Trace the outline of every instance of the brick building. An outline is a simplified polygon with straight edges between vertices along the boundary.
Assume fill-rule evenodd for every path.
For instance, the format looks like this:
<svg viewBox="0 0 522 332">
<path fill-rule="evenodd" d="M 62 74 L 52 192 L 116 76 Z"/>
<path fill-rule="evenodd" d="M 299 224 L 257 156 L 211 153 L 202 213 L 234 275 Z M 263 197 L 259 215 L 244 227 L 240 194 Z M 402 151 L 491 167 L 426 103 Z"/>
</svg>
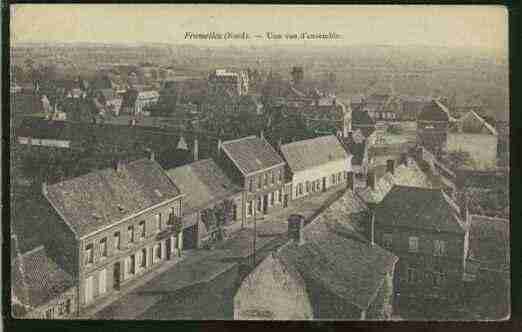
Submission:
<svg viewBox="0 0 522 332">
<path fill-rule="evenodd" d="M 469 227 L 467 208 L 460 209 L 458 205 L 440 189 L 401 186 L 395 185 L 378 205 L 370 205 L 371 216 L 369 228 L 374 230 L 375 242 L 399 256 L 399 262 L 396 279 L 396 290 L 400 295 L 400 308 L 405 308 L 426 305 L 432 307 L 457 301 L 460 294 L 458 291 L 462 280 L 468 249 Z"/>
<path fill-rule="evenodd" d="M 263 137 L 249 136 L 238 139 L 218 143 L 219 161 L 232 180 L 237 184 L 245 191 L 244 199 L 246 206 L 244 219 L 249 219 L 256 215 L 267 214 L 273 209 L 278 209 L 286 206 L 290 198 L 284 191 L 285 177 L 285 162 L 268 142 Z"/>
<path fill-rule="evenodd" d="M 56 231 L 53 252 L 60 254 L 58 258 L 78 284 L 78 303 L 79 311 L 112 293 L 117 292 L 129 282 L 152 270 L 166 260 L 176 259 L 181 253 L 184 228 L 181 233 L 182 200 L 183 195 L 157 163 L 148 159 L 142 159 L 125 164 L 119 162 L 115 168 L 98 171 L 52 185 L 43 184 L 43 194 L 60 218 L 53 227 Z"/>
<path fill-rule="evenodd" d="M 304 197 L 317 192 L 323 192 L 331 188 L 345 185 L 347 178 L 347 172 L 351 172 L 351 159 L 352 155 L 345 150 L 339 140 L 336 136 L 331 135 L 285 144 L 280 147 L 281 153 L 288 166 L 287 172 L 292 181 L 292 192 L 291 199 L 296 199 Z"/>
</svg>

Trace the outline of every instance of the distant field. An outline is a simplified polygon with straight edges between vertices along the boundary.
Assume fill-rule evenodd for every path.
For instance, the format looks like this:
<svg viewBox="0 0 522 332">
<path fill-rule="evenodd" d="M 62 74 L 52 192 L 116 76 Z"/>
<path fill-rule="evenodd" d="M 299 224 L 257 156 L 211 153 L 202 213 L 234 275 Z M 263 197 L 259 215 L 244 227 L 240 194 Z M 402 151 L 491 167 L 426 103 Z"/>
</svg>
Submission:
<svg viewBox="0 0 522 332">
<path fill-rule="evenodd" d="M 461 150 L 469 152 L 475 163 L 477 168 L 481 169 L 494 167 L 496 163 L 496 153 L 497 137 L 492 135 L 472 134 L 464 134 L 450 133 L 448 136 L 448 140 L 447 145 L 448 151 L 456 151 Z"/>
</svg>

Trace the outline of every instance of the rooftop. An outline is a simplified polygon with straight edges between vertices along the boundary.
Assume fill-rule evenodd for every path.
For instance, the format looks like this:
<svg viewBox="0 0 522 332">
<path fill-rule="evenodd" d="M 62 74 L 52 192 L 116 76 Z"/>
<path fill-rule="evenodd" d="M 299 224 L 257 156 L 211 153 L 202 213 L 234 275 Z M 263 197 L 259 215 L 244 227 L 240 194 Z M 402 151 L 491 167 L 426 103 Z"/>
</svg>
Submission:
<svg viewBox="0 0 522 332">
<path fill-rule="evenodd" d="M 280 250 L 278 255 L 284 263 L 292 266 L 307 280 L 311 280 L 321 285 L 335 294 L 363 310 L 367 309 L 373 301 L 382 284 L 385 274 L 393 271 L 397 257 L 377 245 L 370 246 L 366 238 L 354 230 L 350 224 L 352 217 L 365 210 L 365 205 L 352 192 L 347 192 L 344 196 L 329 207 L 304 229 L 305 244 L 299 245 L 291 242 Z"/>
<path fill-rule="evenodd" d="M 204 208 L 208 205 L 231 196 L 232 195 L 238 193 L 241 189 L 237 186 L 228 178 L 220 167 L 212 159 L 205 159 L 183 166 L 171 169 L 167 171 L 168 175 L 176 184 L 182 192 L 186 193 L 184 200 L 184 213 L 186 214 L 199 209 Z"/>
<path fill-rule="evenodd" d="M 395 185 L 388 193 L 376 209 L 375 223 L 407 227 L 431 231 L 440 231 L 454 233 L 464 233 L 468 226 L 464 222 L 460 220 L 460 210 L 456 204 L 445 194 L 439 189 L 432 189 L 426 188 L 401 186 Z"/>
<path fill-rule="evenodd" d="M 73 277 L 59 267 L 47 254 L 44 246 L 39 246 L 21 255 L 17 256 L 13 262 L 11 271 L 13 290 L 14 294 L 21 303 L 32 307 L 36 307 L 46 303 L 71 288 L 74 284 Z"/>
<path fill-rule="evenodd" d="M 281 164 L 285 164 L 283 160 L 275 150 L 265 139 L 254 136 L 249 136 L 240 139 L 222 142 L 222 148 L 224 152 L 234 163 L 242 174 L 246 175 Z"/>
<path fill-rule="evenodd" d="M 124 165 L 118 170 L 111 168 L 93 172 L 65 181 L 47 187 L 47 199 L 58 213 L 79 237 L 87 235 L 100 229 L 118 222 L 123 219 L 146 209 L 162 203 L 181 195 L 181 192 L 157 163 L 148 159 L 141 159 Z"/>
<path fill-rule="evenodd" d="M 332 135 L 299 141 L 287 144 L 281 146 L 281 151 L 288 164 L 292 171 L 296 172 L 316 167 L 334 161 L 349 159 L 349 155 L 343 147 L 336 136 Z"/>
<path fill-rule="evenodd" d="M 432 100 L 429 104 L 426 105 L 418 116 L 418 120 L 425 121 L 449 121 L 454 120 L 450 115 L 449 111 L 445 105 L 440 102 L 436 100 Z"/>
</svg>

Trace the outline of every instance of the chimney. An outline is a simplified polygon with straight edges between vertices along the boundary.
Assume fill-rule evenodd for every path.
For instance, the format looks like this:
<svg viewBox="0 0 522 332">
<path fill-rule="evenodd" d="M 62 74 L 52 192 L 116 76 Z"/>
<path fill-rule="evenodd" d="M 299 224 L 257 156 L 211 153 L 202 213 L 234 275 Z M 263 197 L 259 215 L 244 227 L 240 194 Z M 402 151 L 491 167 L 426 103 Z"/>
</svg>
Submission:
<svg viewBox="0 0 522 332">
<path fill-rule="evenodd" d="M 386 165 L 386 171 L 392 174 L 392 175 L 394 174 L 395 166 L 395 160 L 391 159 L 388 159 Z"/>
<path fill-rule="evenodd" d="M 43 181 L 45 182 L 42 182 L 42 193 L 45 197 L 48 193 L 48 187 L 47 182 Z"/>
<path fill-rule="evenodd" d="M 293 214 L 289 216 L 288 221 L 288 236 L 290 240 L 292 240 L 299 245 L 303 244 L 304 242 L 303 233 L 304 221 L 304 217 L 301 215 L 295 214 Z"/>
<path fill-rule="evenodd" d="M 374 171 L 370 170 L 367 173 L 367 187 L 372 188 L 370 189 L 375 190 L 376 179 L 376 175 L 375 175 Z"/>
<path fill-rule="evenodd" d="M 193 157 L 194 161 L 198 161 L 199 159 L 199 143 L 197 137 L 195 137 L 194 140 L 193 153 Z"/>
<path fill-rule="evenodd" d="M 347 189 L 353 192 L 355 187 L 354 180 L 354 175 L 353 171 L 348 171 L 347 174 Z"/>
</svg>

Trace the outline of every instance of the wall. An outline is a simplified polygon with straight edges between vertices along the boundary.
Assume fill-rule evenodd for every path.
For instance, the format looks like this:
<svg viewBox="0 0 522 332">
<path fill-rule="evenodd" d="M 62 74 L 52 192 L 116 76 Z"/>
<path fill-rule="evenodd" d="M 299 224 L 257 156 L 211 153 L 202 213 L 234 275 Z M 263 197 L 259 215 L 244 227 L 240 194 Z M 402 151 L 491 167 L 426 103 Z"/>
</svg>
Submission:
<svg viewBox="0 0 522 332">
<path fill-rule="evenodd" d="M 59 296 L 42 305 L 26 314 L 25 318 L 46 319 L 46 313 L 48 309 L 53 309 L 54 313 L 51 319 L 65 319 L 75 317 L 77 313 L 77 305 L 76 301 L 77 289 L 76 287 L 72 287 Z M 59 309 L 61 303 L 65 303 L 69 298 L 70 302 L 70 311 L 67 315 L 67 313 L 60 314 Z"/>
<path fill-rule="evenodd" d="M 302 279 L 296 274 L 291 274 L 287 272 L 287 268 L 273 255 L 269 255 L 257 266 L 255 270 L 244 279 L 238 291 L 234 297 L 234 319 L 259 319 L 282 320 L 305 320 L 314 318 L 313 314 L 311 304 Z"/>
<path fill-rule="evenodd" d="M 155 217 L 158 213 L 162 213 L 162 224 L 164 230 L 167 221 L 170 209 L 181 202 L 179 198 L 160 207 L 130 219 L 120 224 L 111 227 L 94 235 L 85 238 L 80 241 L 80 250 L 79 259 L 80 269 L 79 302 L 81 306 L 85 306 L 85 281 L 89 276 L 93 276 L 94 304 L 99 294 L 98 290 L 99 274 L 101 270 L 106 269 L 106 291 L 105 296 L 114 291 L 113 286 L 114 264 L 120 261 L 120 280 L 122 285 L 127 281 L 123 278 L 125 266 L 124 261 L 127 257 L 140 251 L 144 248 L 148 249 L 146 263 L 148 269 L 151 265 L 151 252 L 153 247 L 160 241 L 164 243 L 164 239 L 158 239 L 159 230 L 157 226 Z M 86 264 L 86 254 L 85 249 L 88 244 L 93 244 L 94 252 L 94 262 L 91 264 Z M 107 257 L 101 257 L 100 246 L 100 239 L 107 238 Z M 143 240 L 140 240 L 139 227 L 139 222 L 145 220 L 145 236 Z M 134 225 L 134 245 L 130 244 L 128 236 L 128 227 Z M 120 231 L 120 250 L 115 249 L 114 233 Z M 166 254 L 166 248 L 164 248 L 162 254 L 162 261 Z"/>
<path fill-rule="evenodd" d="M 330 162 L 319 166 L 294 173 L 292 181 L 293 187 L 292 199 L 303 197 L 309 195 L 306 191 L 306 181 L 310 182 L 320 180 L 321 192 L 323 184 L 322 180 L 324 176 L 326 179 L 326 189 L 346 182 L 346 172 L 352 169 L 348 159 L 341 160 Z M 341 183 L 334 182 L 333 184 L 331 176 L 333 174 L 337 174 L 342 172 Z M 303 190 L 303 194 L 296 196 L 296 191 L 299 183 L 302 183 Z"/>
</svg>

